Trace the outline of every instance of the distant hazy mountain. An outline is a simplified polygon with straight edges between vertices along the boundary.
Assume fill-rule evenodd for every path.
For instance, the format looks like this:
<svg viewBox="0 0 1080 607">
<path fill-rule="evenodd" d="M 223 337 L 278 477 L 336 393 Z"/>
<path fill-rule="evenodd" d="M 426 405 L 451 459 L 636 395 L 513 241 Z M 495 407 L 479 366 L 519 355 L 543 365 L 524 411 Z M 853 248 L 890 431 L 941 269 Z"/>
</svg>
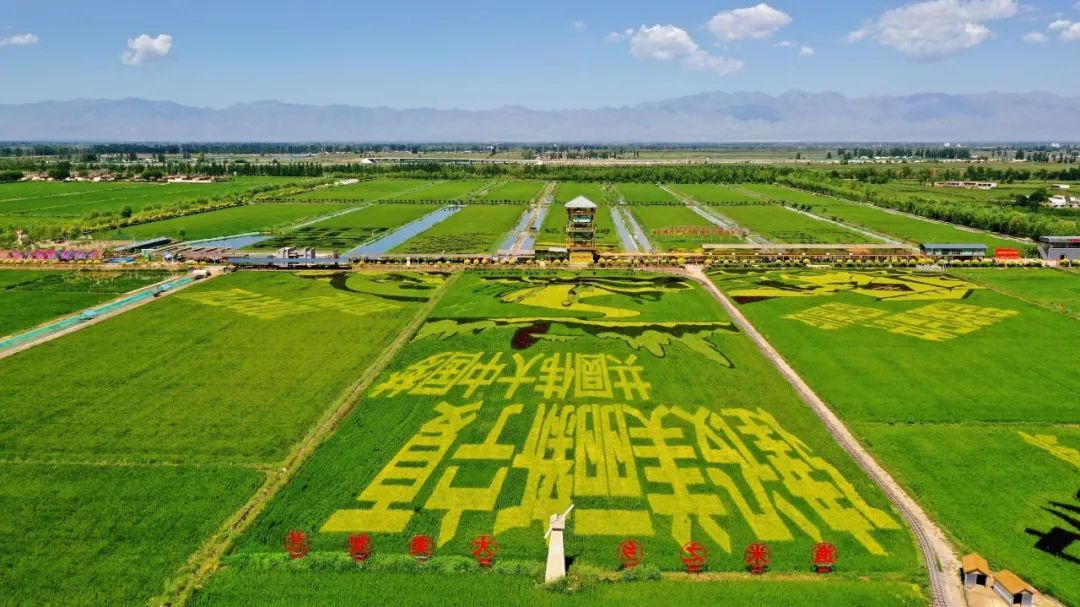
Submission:
<svg viewBox="0 0 1080 607">
<path fill-rule="evenodd" d="M 780 95 L 713 92 L 618 108 L 542 111 L 513 106 L 480 111 L 301 105 L 267 101 L 239 104 L 218 110 L 143 99 L 54 101 L 0 106 L 0 140 L 101 141 L 324 141 L 328 142 L 431 141 L 696 142 L 893 141 L 1080 141 L 1080 98 L 1058 96 L 1050 93 L 949 95 L 929 93 L 906 96 L 850 98 L 834 93 L 813 94 L 795 91 Z"/>
</svg>

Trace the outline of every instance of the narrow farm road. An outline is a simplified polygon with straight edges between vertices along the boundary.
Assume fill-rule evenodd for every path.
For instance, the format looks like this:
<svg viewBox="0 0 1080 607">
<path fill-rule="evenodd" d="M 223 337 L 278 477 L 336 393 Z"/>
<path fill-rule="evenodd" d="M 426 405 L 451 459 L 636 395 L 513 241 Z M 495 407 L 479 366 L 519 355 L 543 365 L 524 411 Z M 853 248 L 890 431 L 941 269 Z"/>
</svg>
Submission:
<svg viewBox="0 0 1080 607">
<path fill-rule="evenodd" d="M 165 596 L 157 603 L 163 606 L 184 605 L 217 568 L 221 558 L 250 526 L 267 505 L 291 480 L 295 474 L 314 453 L 320 445 L 334 433 L 345 418 L 353 411 L 368 388 L 418 330 L 445 293 L 458 277 L 459 273 L 452 273 L 410 322 L 386 348 L 380 356 L 342 396 L 283 460 L 280 467 L 269 474 L 263 484 L 242 507 L 229 518 L 187 561 L 168 584 Z"/>
<path fill-rule="evenodd" d="M 960 563 L 951 545 L 942 532 L 923 510 L 870 454 L 823 401 L 740 311 L 707 277 L 701 266 L 687 266 L 686 270 L 679 273 L 697 281 L 723 306 L 734 322 L 758 347 L 822 421 L 832 436 L 880 488 L 906 519 L 915 536 L 929 575 L 932 607 L 964 607 L 966 603 L 958 574 Z"/>
</svg>

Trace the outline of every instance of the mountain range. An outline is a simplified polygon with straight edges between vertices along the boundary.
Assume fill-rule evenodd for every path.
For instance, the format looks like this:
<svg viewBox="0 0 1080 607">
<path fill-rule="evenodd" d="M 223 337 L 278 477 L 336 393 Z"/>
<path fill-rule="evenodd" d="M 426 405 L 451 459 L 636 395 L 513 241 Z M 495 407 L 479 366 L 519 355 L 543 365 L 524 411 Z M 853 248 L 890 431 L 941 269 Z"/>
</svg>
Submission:
<svg viewBox="0 0 1080 607">
<path fill-rule="evenodd" d="M 0 141 L 43 141 L 306 142 L 514 142 L 649 143 L 813 142 L 1080 141 L 1080 97 L 1064 97 L 1046 92 L 954 94 L 927 93 L 902 96 L 847 97 L 839 94 L 793 91 L 783 94 L 710 92 L 627 106 L 590 109 L 533 110 L 513 105 L 487 110 L 399 109 L 342 105 L 306 105 L 267 101 L 236 104 L 220 109 L 141 99 L 48 101 L 0 106 Z"/>
</svg>

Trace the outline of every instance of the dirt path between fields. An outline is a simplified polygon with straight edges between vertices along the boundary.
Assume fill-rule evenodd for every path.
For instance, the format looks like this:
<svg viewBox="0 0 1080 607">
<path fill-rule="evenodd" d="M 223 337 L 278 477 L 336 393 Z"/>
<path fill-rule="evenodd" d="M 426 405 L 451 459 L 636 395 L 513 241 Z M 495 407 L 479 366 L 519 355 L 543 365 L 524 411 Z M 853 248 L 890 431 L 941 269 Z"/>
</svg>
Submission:
<svg viewBox="0 0 1080 607">
<path fill-rule="evenodd" d="M 195 591 L 205 583 L 218 567 L 220 560 L 257 518 L 269 503 L 291 480 L 295 474 L 316 451 L 319 446 L 335 432 L 342 422 L 355 408 L 363 394 L 397 354 L 409 341 L 459 275 L 454 273 L 441 285 L 410 322 L 384 350 L 356 382 L 293 449 L 280 464 L 281 468 L 271 473 L 254 495 L 217 530 L 188 560 L 170 581 L 163 596 L 153 602 L 162 606 L 185 605 Z"/>
<path fill-rule="evenodd" d="M 930 603 L 933 607 L 962 607 L 966 605 L 958 574 L 960 563 L 951 545 L 942 532 L 923 510 L 863 447 L 832 411 L 742 313 L 708 278 L 700 266 L 688 266 L 683 274 L 701 284 L 724 308 L 738 327 L 753 341 L 821 420 L 833 437 L 879 487 L 902 514 L 914 533 L 929 575 L 931 596 Z"/>
</svg>

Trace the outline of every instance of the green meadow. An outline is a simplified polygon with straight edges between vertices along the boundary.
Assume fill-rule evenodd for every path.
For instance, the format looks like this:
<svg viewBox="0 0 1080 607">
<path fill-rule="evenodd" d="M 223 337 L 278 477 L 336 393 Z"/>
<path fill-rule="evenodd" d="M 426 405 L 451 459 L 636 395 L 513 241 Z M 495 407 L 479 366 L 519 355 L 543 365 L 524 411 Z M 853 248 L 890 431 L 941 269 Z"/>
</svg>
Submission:
<svg viewBox="0 0 1080 607">
<path fill-rule="evenodd" d="M 405 224 L 420 218 L 438 209 L 440 205 L 413 204 L 374 203 L 357 210 L 330 217 L 319 222 L 286 232 L 272 239 L 258 243 L 256 248 L 270 250 L 286 246 L 297 247 L 314 247 L 319 250 L 336 250 L 340 253 L 366 242 L 376 239 Z"/>
</svg>

